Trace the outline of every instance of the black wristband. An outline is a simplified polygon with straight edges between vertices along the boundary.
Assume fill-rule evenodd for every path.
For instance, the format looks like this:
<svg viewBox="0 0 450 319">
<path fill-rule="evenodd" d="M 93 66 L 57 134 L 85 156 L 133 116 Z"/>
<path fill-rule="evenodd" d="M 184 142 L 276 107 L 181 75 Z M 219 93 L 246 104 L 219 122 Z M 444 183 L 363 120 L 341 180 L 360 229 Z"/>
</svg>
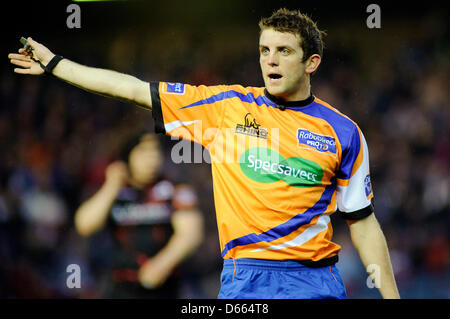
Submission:
<svg viewBox="0 0 450 319">
<path fill-rule="evenodd" d="M 63 57 L 58 55 L 55 55 L 50 61 L 44 68 L 45 72 L 49 74 L 51 74 L 53 69 L 54 69 L 59 62 L 63 59 Z M 42 68 L 42 65 L 41 66 Z"/>
</svg>

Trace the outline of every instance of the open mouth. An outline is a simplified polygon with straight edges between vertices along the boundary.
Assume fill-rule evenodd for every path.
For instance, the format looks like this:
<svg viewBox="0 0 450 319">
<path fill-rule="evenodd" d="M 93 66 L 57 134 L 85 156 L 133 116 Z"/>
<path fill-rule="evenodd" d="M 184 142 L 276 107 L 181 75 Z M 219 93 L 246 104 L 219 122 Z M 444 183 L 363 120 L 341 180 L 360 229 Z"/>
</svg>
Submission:
<svg viewBox="0 0 450 319">
<path fill-rule="evenodd" d="M 281 79 L 282 77 L 282 75 L 275 73 L 270 73 L 272 74 L 268 74 L 268 77 L 271 79 L 275 79 L 273 80 L 277 79 Z"/>
</svg>

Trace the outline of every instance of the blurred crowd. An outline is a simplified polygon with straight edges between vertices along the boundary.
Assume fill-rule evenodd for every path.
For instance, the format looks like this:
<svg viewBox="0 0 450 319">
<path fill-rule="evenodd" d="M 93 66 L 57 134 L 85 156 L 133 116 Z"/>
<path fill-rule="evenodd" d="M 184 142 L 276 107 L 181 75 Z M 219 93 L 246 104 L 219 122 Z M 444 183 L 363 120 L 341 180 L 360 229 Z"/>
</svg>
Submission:
<svg viewBox="0 0 450 319">
<path fill-rule="evenodd" d="M 407 298 L 450 298 L 450 89 L 450 36 L 446 22 L 437 16 L 427 17 L 416 23 L 387 21 L 380 30 L 370 30 L 361 26 L 353 29 L 351 23 L 327 26 L 328 35 L 324 59 L 312 82 L 313 93 L 352 118 L 361 127 L 369 146 L 375 213 L 385 233 L 401 296 Z M 106 284 L 105 272 L 110 262 L 111 239 L 105 231 L 87 239 L 81 237 L 74 231 L 73 216 L 79 204 L 95 192 L 103 182 L 105 167 L 118 156 L 122 142 L 139 129 L 153 127 L 151 112 L 86 92 L 50 77 L 19 76 L 13 73 L 13 67 L 5 63 L 0 70 L 0 150 L 0 298 L 101 298 Z M 135 75 L 145 81 L 158 80 L 196 84 L 240 84 L 251 86 L 263 86 L 258 61 L 256 25 L 246 29 L 221 28 L 209 30 L 203 36 L 181 29 L 171 29 L 154 32 L 126 29 L 111 35 L 108 50 L 95 50 L 95 35 L 83 34 L 83 44 L 73 55 L 63 54 L 83 64 L 108 68 Z M 200 207 L 205 218 L 206 238 L 200 249 L 182 265 L 183 283 L 179 298 L 217 298 L 222 265 L 217 234 L 209 164 L 176 164 L 171 161 L 171 148 L 177 142 L 162 136 L 166 160 L 164 171 L 171 179 L 192 184 L 200 195 Z M 366 285 L 367 274 L 351 244 L 346 223 L 333 214 L 334 240 L 342 246 L 338 266 L 351 298 L 379 298 L 378 292 Z M 69 264 L 78 264 L 81 270 L 81 289 L 69 289 L 66 284 Z M 57 47 L 53 51 L 62 54 Z"/>
</svg>

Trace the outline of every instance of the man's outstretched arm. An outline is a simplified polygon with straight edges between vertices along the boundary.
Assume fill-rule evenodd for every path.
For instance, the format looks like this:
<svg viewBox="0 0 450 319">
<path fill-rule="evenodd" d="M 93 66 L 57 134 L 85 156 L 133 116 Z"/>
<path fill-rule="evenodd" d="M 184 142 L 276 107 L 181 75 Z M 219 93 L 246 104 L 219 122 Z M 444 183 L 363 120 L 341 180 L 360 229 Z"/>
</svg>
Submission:
<svg viewBox="0 0 450 319">
<path fill-rule="evenodd" d="M 348 223 L 350 230 L 351 239 L 355 248 L 359 254 L 362 262 L 366 268 L 370 265 L 377 265 L 379 268 L 379 290 L 383 298 L 388 299 L 395 299 L 400 298 L 393 272 L 388 249 L 385 237 L 377 220 L 374 214 L 370 214 L 370 215 L 362 219 L 354 221 L 348 221 Z"/>
<path fill-rule="evenodd" d="M 133 76 L 110 70 L 103 69 L 85 66 L 66 59 L 62 59 L 52 71 L 53 75 L 69 83 L 91 92 L 135 104 L 150 109 L 152 105 L 149 84 L 148 82 L 142 81 Z M 19 49 L 19 53 L 12 53 L 8 55 L 11 63 L 20 67 L 14 69 L 14 72 L 21 74 L 42 75 L 44 71 L 37 60 L 46 66 L 55 55 L 47 48 L 43 45 L 29 38 L 28 42 L 33 50 L 32 56 L 23 49 Z"/>
</svg>

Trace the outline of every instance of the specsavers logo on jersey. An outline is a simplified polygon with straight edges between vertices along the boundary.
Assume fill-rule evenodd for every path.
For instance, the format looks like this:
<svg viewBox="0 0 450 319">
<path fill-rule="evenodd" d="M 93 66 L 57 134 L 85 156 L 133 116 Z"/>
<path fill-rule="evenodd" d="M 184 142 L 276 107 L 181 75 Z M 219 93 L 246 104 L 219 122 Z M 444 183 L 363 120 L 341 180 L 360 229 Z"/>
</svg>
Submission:
<svg viewBox="0 0 450 319">
<path fill-rule="evenodd" d="M 323 175 L 323 170 L 319 165 L 309 160 L 298 157 L 283 158 L 280 154 L 270 149 L 257 147 L 249 149 L 242 154 L 240 160 L 240 167 L 244 174 L 249 178 L 255 181 L 263 183 L 269 183 L 276 182 L 281 180 L 294 187 L 310 187 L 314 185 L 320 185 Z"/>
<path fill-rule="evenodd" d="M 298 145 L 301 147 L 303 146 L 307 146 L 311 147 L 320 152 L 328 152 L 336 155 L 336 143 L 334 138 L 330 136 L 326 136 L 313 133 L 305 129 L 299 128 L 297 132 Z"/>
</svg>

